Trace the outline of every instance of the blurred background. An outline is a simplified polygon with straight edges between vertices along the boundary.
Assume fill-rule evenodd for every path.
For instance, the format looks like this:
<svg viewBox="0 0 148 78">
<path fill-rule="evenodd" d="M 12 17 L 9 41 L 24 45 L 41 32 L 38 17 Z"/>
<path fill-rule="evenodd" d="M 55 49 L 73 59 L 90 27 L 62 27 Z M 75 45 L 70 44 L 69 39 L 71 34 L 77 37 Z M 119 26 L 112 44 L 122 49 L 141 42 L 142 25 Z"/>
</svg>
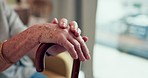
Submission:
<svg viewBox="0 0 148 78">
<path fill-rule="evenodd" d="M 147 31 L 148 25 L 148 0 L 98 0 L 96 18 L 96 41 L 94 49 L 94 59 L 93 63 L 94 65 L 93 69 L 95 78 L 148 78 L 147 71 L 148 73 L 148 59 L 147 61 L 148 55 L 148 29 Z"/>
<path fill-rule="evenodd" d="M 89 37 L 89 41 L 87 43 L 88 48 L 89 48 L 92 59 L 88 61 L 83 63 L 81 66 L 80 78 L 148 78 L 147 71 L 148 73 L 148 59 L 147 61 L 148 55 L 148 9 L 147 0 L 7 0 L 10 5 L 18 14 L 25 25 L 30 26 L 36 23 L 42 23 L 49 22 L 55 17 L 59 19 L 64 17 L 71 21 L 76 20 L 78 23 L 82 31 L 82 35 L 85 35 Z M 70 78 L 71 73 L 72 61 L 71 57 L 66 53 L 61 54 L 56 57 L 47 57 L 46 64 L 46 68 L 47 72 L 43 72 L 47 75 L 49 75 L 49 78 Z"/>
</svg>

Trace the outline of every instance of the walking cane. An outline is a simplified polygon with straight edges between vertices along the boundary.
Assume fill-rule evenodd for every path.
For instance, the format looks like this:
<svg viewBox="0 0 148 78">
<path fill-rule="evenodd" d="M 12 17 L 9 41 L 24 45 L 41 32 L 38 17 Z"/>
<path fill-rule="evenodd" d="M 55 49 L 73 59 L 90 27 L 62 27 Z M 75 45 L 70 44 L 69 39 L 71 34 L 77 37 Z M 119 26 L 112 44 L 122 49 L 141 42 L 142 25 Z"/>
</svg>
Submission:
<svg viewBox="0 0 148 78">
<path fill-rule="evenodd" d="M 38 72 L 42 72 L 44 70 L 45 66 L 45 65 L 44 62 L 45 64 L 45 59 L 44 58 L 46 57 L 44 57 L 46 53 L 46 50 L 53 45 L 55 44 L 52 43 L 41 43 L 36 53 L 36 60 L 35 61 L 36 69 Z M 72 74 L 71 73 L 71 78 L 78 78 L 80 65 L 80 60 L 79 59 L 75 59 L 73 63 Z"/>
</svg>

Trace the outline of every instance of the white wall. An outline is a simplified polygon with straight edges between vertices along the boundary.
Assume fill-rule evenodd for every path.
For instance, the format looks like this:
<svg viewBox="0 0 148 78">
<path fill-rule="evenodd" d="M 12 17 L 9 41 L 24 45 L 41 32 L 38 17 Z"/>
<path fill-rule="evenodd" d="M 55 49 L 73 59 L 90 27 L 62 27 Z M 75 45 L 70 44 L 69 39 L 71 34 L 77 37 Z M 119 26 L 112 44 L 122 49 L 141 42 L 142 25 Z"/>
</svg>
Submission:
<svg viewBox="0 0 148 78">
<path fill-rule="evenodd" d="M 59 19 L 64 17 L 68 19 L 70 21 L 75 20 L 75 0 L 52 0 L 53 4 L 53 9 L 54 7 L 53 12 L 53 13 L 51 17 L 50 16 L 51 19 L 55 17 Z"/>
</svg>

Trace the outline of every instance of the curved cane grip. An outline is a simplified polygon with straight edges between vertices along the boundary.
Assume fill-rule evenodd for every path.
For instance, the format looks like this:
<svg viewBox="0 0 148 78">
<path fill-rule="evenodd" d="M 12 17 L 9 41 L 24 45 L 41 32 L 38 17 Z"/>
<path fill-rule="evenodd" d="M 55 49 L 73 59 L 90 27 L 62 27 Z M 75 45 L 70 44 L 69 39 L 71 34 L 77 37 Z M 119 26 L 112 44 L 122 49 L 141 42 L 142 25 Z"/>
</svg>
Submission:
<svg viewBox="0 0 148 78">
<path fill-rule="evenodd" d="M 45 54 L 47 49 L 53 45 L 55 44 L 52 43 L 41 43 L 38 49 L 37 49 L 35 62 L 36 68 L 36 69 L 38 72 L 42 72 L 44 70 L 45 66 L 45 58 L 44 60 Z"/>
<path fill-rule="evenodd" d="M 38 49 L 37 50 L 36 55 L 35 66 L 36 64 L 36 69 L 38 72 L 42 72 L 44 70 L 45 66 L 45 58 L 44 60 L 45 54 L 47 49 L 53 45 L 55 44 L 51 43 L 41 43 Z M 71 78 L 78 78 L 80 66 L 80 60 L 79 59 L 75 59 L 73 62 L 73 66 L 72 71 Z"/>
</svg>

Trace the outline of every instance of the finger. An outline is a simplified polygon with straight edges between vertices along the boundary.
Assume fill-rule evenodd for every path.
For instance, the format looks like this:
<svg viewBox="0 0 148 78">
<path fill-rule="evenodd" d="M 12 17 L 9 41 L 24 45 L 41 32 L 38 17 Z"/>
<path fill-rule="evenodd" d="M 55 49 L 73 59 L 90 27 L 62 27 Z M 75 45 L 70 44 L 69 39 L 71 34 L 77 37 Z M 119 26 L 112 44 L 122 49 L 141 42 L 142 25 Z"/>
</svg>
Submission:
<svg viewBox="0 0 148 78">
<path fill-rule="evenodd" d="M 51 22 L 51 23 L 56 24 L 58 24 L 58 22 L 57 18 L 54 18 Z"/>
<path fill-rule="evenodd" d="M 82 39 L 85 41 L 83 42 L 87 42 L 88 41 L 88 37 L 87 36 L 83 36 Z"/>
<path fill-rule="evenodd" d="M 68 27 L 67 23 L 68 25 L 68 20 L 66 18 L 62 18 L 59 23 L 59 26 L 64 29 L 65 28 L 67 28 Z"/>
<path fill-rule="evenodd" d="M 78 57 L 81 61 L 85 61 L 86 60 L 84 54 L 83 56 L 83 52 L 82 52 L 80 43 L 75 39 L 73 37 L 69 37 L 68 41 L 69 39 L 69 43 L 70 42 L 73 44 L 76 51 L 79 57 Z"/>
<path fill-rule="evenodd" d="M 89 50 L 88 49 L 84 41 L 81 36 L 80 36 L 76 38 L 80 44 L 84 55 L 87 60 L 91 59 L 90 58 Z"/>
<path fill-rule="evenodd" d="M 61 44 L 60 45 L 64 47 L 70 54 L 73 59 L 78 59 L 78 56 L 76 51 L 75 50 L 74 45 L 67 40 L 68 39 L 63 39 L 62 41 L 64 42 Z"/>
<path fill-rule="evenodd" d="M 81 34 L 81 31 L 79 27 L 78 29 L 78 33 Z"/>
<path fill-rule="evenodd" d="M 78 30 L 78 26 L 77 22 L 73 21 L 71 23 L 70 21 L 69 27 L 70 25 L 70 30 L 71 30 L 77 38 L 79 35 Z"/>
<path fill-rule="evenodd" d="M 65 51 L 66 49 L 63 47 L 59 45 L 55 45 L 51 46 L 49 49 L 48 47 L 47 53 L 52 55 L 56 55 L 60 53 Z"/>
</svg>

